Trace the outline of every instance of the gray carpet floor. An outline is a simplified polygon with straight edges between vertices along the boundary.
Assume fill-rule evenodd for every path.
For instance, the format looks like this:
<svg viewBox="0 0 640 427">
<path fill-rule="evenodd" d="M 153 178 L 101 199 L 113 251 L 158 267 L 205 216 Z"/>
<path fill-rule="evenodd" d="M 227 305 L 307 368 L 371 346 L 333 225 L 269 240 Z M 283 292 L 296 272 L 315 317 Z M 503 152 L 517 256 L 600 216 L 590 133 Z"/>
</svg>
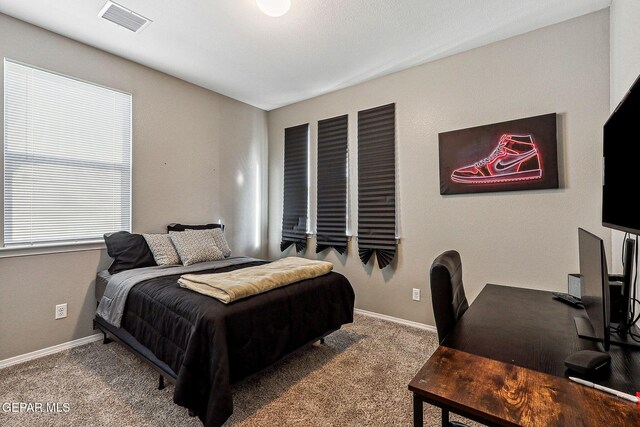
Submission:
<svg viewBox="0 0 640 427">
<path fill-rule="evenodd" d="M 433 333 L 356 314 L 355 322 L 328 336 L 323 346 L 318 343 L 297 352 L 264 371 L 233 386 L 234 413 L 224 426 L 412 426 L 412 398 L 406 386 L 437 346 L 437 336 Z M 173 385 L 157 391 L 157 374 L 116 342 L 106 345 L 98 342 L 0 370 L 0 405 L 10 402 L 60 403 L 60 413 L 6 413 L 0 408 L 0 426 L 202 426 L 197 419 L 188 417 L 186 409 L 172 403 Z M 425 404 L 425 426 L 440 426 L 440 410 Z"/>
</svg>

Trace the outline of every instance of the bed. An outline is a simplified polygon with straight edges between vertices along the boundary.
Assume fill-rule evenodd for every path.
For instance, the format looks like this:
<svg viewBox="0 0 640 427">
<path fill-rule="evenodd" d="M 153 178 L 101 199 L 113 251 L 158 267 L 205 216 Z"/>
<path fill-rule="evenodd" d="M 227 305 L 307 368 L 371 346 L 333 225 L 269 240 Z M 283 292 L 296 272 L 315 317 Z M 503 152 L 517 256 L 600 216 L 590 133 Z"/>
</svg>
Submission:
<svg viewBox="0 0 640 427">
<path fill-rule="evenodd" d="M 111 337 L 123 343 L 127 348 L 153 366 L 160 374 L 160 388 L 164 377 L 175 383 L 174 402 L 189 409 L 190 415 L 197 415 L 206 427 L 223 425 L 233 411 L 231 384 L 263 369 L 305 345 L 315 342 L 353 320 L 354 292 L 348 280 L 340 274 L 333 272 L 311 279 L 304 280 L 228 304 L 179 286 L 177 281 L 183 273 L 158 267 L 146 267 L 112 275 L 105 271 L 98 273 L 96 281 L 96 300 L 102 301 L 109 282 L 125 274 L 142 277 L 128 292 L 119 324 L 109 321 L 97 312 L 93 325 L 105 334 L 105 343 Z M 264 261 L 243 257 L 233 257 L 221 263 L 217 261 L 187 268 L 190 273 L 220 273 L 268 263 Z"/>
</svg>

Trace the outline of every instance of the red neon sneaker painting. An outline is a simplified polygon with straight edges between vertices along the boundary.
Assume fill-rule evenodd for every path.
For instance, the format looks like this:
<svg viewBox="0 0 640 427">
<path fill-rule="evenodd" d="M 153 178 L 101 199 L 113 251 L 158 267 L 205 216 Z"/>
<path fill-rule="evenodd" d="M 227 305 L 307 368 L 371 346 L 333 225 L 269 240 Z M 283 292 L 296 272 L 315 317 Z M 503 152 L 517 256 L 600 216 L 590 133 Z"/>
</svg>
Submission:
<svg viewBox="0 0 640 427">
<path fill-rule="evenodd" d="M 498 145 L 489 156 L 470 165 L 455 169 L 451 175 L 451 181 L 469 184 L 480 184 L 538 179 L 542 178 L 542 169 L 538 151 L 533 139 L 532 135 L 515 135 L 503 134 L 500 138 Z"/>
<path fill-rule="evenodd" d="M 556 124 L 556 114 L 535 117 L 439 134 L 441 194 L 453 194 L 554 188 L 558 187 Z"/>
</svg>

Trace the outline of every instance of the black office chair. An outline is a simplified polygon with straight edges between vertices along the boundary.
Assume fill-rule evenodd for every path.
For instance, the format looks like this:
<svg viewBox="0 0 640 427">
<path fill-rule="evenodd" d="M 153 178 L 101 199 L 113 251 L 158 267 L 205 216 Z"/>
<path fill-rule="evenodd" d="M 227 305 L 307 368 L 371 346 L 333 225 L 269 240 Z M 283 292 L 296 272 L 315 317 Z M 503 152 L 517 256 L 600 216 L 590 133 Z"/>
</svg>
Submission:
<svg viewBox="0 0 640 427">
<path fill-rule="evenodd" d="M 462 267 L 460 254 L 457 251 L 451 250 L 443 253 L 436 258 L 433 262 L 430 271 L 430 285 L 432 297 L 432 303 L 435 319 L 439 342 L 441 344 L 460 318 L 468 308 L 468 304 L 464 290 L 462 278 Z M 442 408 L 442 427 L 466 427 L 465 425 L 454 421 L 449 421 L 449 411 Z"/>
</svg>

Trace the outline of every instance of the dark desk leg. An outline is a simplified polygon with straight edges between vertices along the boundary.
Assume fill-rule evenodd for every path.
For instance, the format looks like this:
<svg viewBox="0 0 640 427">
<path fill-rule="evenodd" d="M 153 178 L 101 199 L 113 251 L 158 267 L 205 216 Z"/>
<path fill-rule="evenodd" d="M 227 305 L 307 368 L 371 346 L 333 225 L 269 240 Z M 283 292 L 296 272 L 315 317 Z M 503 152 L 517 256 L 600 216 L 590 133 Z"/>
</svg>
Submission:
<svg viewBox="0 0 640 427">
<path fill-rule="evenodd" d="M 414 427 L 423 427 L 423 402 L 418 394 L 414 393 L 413 396 L 413 421 Z"/>
<path fill-rule="evenodd" d="M 441 423 L 442 427 L 448 427 L 450 426 L 449 417 L 449 411 L 443 408 L 442 410 L 441 419 Z"/>
</svg>

